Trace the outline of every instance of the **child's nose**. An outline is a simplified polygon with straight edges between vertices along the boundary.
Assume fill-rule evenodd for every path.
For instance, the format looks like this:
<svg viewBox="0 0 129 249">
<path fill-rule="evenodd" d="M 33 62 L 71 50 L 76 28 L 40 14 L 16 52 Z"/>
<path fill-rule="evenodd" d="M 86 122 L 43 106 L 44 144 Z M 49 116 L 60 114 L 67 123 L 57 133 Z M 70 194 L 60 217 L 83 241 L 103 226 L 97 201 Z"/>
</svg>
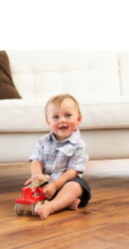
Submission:
<svg viewBox="0 0 129 249">
<path fill-rule="evenodd" d="M 60 120 L 60 122 L 65 122 L 65 117 L 62 116 Z"/>
</svg>

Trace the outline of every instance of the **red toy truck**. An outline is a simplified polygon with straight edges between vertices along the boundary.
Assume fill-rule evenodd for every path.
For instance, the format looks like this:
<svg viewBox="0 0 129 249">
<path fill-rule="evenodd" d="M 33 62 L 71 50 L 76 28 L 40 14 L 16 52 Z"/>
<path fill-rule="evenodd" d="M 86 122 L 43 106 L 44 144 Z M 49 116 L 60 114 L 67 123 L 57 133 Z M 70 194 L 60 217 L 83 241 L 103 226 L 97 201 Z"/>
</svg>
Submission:
<svg viewBox="0 0 129 249">
<path fill-rule="evenodd" d="M 31 211 L 32 213 L 32 215 L 36 215 L 35 211 L 35 207 L 38 205 L 42 204 L 46 201 L 44 196 L 43 195 L 43 187 L 40 187 L 40 185 L 48 181 L 48 179 L 46 176 L 44 179 L 44 182 L 42 182 L 39 180 L 35 182 L 32 183 L 26 187 L 23 187 L 22 190 L 22 197 L 18 199 L 15 200 L 15 205 L 14 209 L 17 214 L 20 215 L 25 211 Z"/>
</svg>

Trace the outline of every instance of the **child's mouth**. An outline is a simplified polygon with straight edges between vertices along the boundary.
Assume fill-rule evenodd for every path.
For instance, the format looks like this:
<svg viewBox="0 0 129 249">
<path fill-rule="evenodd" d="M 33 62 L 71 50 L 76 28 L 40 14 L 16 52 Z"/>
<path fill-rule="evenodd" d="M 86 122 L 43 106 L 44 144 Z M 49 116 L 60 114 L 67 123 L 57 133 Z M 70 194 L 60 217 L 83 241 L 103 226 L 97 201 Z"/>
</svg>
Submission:
<svg viewBox="0 0 129 249">
<path fill-rule="evenodd" d="M 64 131 L 68 129 L 68 127 L 64 126 L 63 126 L 59 128 L 60 130 Z"/>
</svg>

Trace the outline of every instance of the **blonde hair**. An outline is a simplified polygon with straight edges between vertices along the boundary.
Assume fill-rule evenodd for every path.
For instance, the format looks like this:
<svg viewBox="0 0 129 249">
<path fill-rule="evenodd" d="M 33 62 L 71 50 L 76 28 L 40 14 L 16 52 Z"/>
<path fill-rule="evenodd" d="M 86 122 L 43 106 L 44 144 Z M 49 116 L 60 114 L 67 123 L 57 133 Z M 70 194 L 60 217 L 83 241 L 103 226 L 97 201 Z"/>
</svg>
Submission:
<svg viewBox="0 0 129 249">
<path fill-rule="evenodd" d="M 47 111 L 48 105 L 52 103 L 53 104 L 60 106 L 64 99 L 72 99 L 74 102 L 76 107 L 79 114 L 81 115 L 80 108 L 78 103 L 76 99 L 72 96 L 68 94 L 59 94 L 61 95 L 57 95 L 50 98 L 46 104 L 45 109 L 45 116 L 47 119 Z"/>
</svg>

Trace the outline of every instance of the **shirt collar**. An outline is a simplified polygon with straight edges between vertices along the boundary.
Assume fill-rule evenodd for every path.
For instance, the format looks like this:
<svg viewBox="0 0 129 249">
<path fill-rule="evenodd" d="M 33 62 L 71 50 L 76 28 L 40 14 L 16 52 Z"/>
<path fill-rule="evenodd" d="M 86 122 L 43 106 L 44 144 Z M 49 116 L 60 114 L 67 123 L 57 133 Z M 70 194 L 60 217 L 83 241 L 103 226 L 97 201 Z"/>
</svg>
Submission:
<svg viewBox="0 0 129 249">
<path fill-rule="evenodd" d="M 52 131 L 49 133 L 48 138 L 47 140 L 51 140 L 51 139 L 55 141 L 57 143 L 66 143 L 64 142 L 68 141 L 74 144 L 75 144 L 79 141 L 77 140 L 80 139 L 80 133 L 79 129 L 76 129 L 74 133 L 70 136 L 64 140 L 60 142 L 56 140 L 56 139 Z"/>
</svg>

